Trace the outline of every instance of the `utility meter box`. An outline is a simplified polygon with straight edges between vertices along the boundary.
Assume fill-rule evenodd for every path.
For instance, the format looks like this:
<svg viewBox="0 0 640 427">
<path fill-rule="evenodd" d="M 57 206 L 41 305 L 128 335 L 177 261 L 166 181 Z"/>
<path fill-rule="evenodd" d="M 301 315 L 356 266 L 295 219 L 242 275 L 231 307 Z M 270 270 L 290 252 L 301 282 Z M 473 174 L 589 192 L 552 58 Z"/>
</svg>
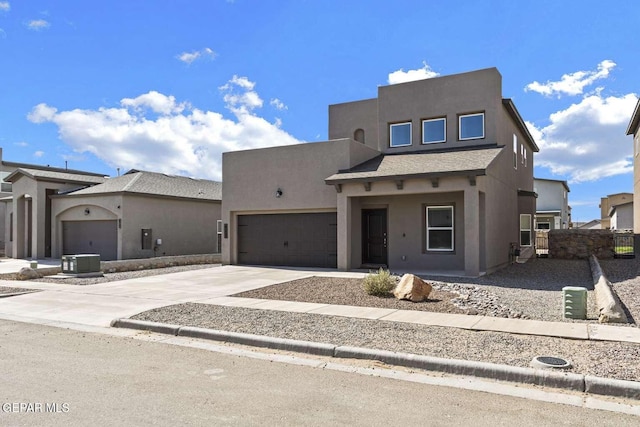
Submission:
<svg viewBox="0 0 640 427">
<path fill-rule="evenodd" d="M 100 254 L 79 254 L 77 255 L 64 255 L 61 259 L 62 267 L 61 265 L 62 273 L 76 274 L 100 272 Z"/>
<path fill-rule="evenodd" d="M 587 289 L 583 287 L 563 287 L 563 318 L 580 319 L 586 319 L 587 315 Z"/>
</svg>

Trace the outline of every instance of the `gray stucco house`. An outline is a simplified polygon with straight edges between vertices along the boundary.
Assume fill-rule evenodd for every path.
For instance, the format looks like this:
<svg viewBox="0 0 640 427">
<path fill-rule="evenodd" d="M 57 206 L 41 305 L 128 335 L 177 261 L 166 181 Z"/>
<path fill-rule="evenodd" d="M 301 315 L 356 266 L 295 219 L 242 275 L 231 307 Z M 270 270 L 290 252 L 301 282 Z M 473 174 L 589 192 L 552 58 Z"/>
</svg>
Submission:
<svg viewBox="0 0 640 427">
<path fill-rule="evenodd" d="M 633 135 L 633 158 L 634 170 L 633 209 L 633 228 L 634 234 L 640 234 L 640 151 L 640 98 L 637 102 L 626 131 L 626 135 Z"/>
<path fill-rule="evenodd" d="M 380 87 L 377 98 L 329 106 L 329 141 L 227 153 L 223 153 L 222 263 L 330 267 L 345 270 L 386 266 L 396 271 L 438 272 L 477 276 L 503 267 L 511 261 L 516 246 L 531 254 L 535 197 L 533 181 L 533 154 L 538 148 L 512 101 L 502 97 L 502 78 L 496 68 Z"/>
</svg>

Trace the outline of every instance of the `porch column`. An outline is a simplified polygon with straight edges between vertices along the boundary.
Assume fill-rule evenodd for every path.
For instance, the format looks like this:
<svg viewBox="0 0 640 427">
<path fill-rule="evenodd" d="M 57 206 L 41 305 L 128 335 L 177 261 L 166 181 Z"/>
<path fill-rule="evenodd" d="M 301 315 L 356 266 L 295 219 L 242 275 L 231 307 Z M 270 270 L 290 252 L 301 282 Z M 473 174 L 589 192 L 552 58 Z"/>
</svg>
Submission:
<svg viewBox="0 0 640 427">
<path fill-rule="evenodd" d="M 351 238 L 350 240 L 352 224 L 352 199 L 346 196 L 345 193 L 337 193 L 337 268 L 340 270 L 346 271 L 350 269 L 351 265 Z"/>
<path fill-rule="evenodd" d="M 479 276 L 480 272 L 480 210 L 479 191 L 474 187 L 465 189 L 464 194 L 464 228 L 465 274 L 468 276 Z"/>
<path fill-rule="evenodd" d="M 13 239 L 12 258 L 23 258 L 26 256 L 25 251 L 25 232 L 26 201 L 24 195 L 20 195 L 20 197 L 14 196 L 13 201 L 14 208 L 13 215 L 13 222 L 11 226 L 13 227 Z"/>
</svg>

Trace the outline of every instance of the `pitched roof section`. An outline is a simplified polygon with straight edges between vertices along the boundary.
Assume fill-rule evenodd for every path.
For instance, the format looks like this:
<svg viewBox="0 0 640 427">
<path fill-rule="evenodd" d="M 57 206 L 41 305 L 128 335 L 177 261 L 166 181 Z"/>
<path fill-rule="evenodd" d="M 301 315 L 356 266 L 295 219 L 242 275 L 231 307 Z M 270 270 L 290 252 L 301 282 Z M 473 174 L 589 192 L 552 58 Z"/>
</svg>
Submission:
<svg viewBox="0 0 640 427">
<path fill-rule="evenodd" d="M 46 181 L 57 182 L 74 183 L 94 185 L 104 182 L 106 178 L 104 176 L 91 173 L 86 173 L 67 170 L 36 169 L 26 168 L 20 168 L 9 174 L 5 179 L 6 181 L 13 182 L 21 176 L 25 176 L 38 181 Z"/>
<path fill-rule="evenodd" d="M 426 177 L 434 177 L 452 175 L 484 175 L 489 166 L 505 148 L 501 147 L 480 149 L 440 152 L 429 152 L 382 155 L 347 170 L 339 172 L 325 179 L 325 183 L 331 185 L 352 182 L 358 182 L 392 180 Z"/>
<path fill-rule="evenodd" d="M 160 173 L 132 170 L 121 176 L 109 179 L 98 185 L 73 192 L 69 196 L 93 195 L 115 193 L 129 193 L 206 200 L 221 200 L 222 194 L 222 183 L 208 180 L 194 179 L 186 177 L 168 175 Z"/>
<path fill-rule="evenodd" d="M 640 124 L 640 99 L 638 99 L 638 101 L 636 105 L 632 116 L 629 123 L 626 133 L 626 135 L 634 135 L 638 130 L 638 128 Z"/>
</svg>

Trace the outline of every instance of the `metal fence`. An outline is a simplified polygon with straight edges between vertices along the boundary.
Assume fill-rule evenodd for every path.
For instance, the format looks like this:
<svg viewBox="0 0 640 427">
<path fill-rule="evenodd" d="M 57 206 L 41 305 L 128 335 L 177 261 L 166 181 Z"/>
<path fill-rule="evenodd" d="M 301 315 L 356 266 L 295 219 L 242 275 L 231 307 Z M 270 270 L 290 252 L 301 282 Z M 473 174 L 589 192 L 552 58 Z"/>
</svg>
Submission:
<svg viewBox="0 0 640 427">
<path fill-rule="evenodd" d="M 617 231 L 614 235 L 614 258 L 635 258 L 634 247 L 634 234 L 630 233 L 617 233 Z"/>
</svg>

